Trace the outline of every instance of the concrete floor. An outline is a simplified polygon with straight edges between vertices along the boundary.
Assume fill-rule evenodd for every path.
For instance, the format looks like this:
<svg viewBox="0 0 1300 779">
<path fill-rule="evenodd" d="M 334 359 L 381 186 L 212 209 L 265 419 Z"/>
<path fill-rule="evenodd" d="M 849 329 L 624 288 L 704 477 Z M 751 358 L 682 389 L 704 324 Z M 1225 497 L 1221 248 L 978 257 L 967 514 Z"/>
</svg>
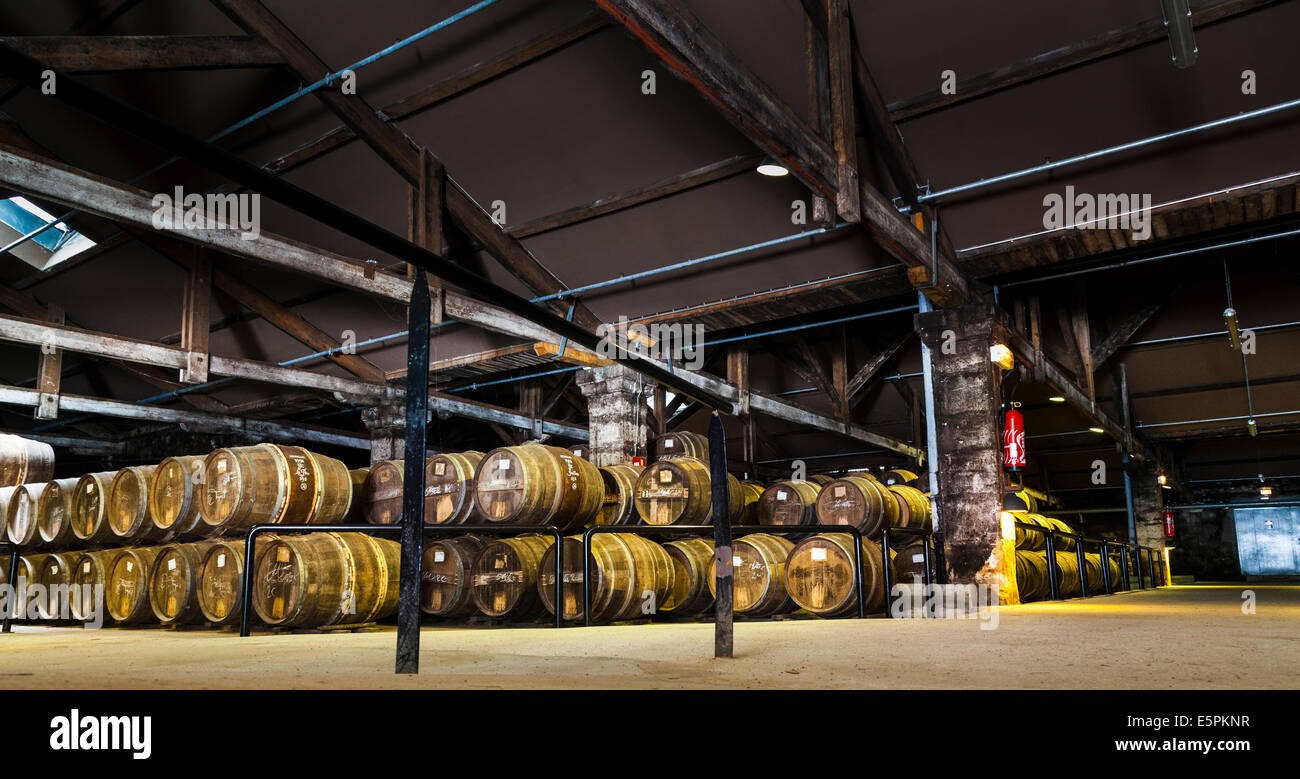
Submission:
<svg viewBox="0 0 1300 779">
<path fill-rule="evenodd" d="M 395 627 L 360 633 L 255 635 L 244 640 L 229 632 L 202 630 L 49 628 L 16 626 L 13 635 L 0 635 L 0 688 L 467 688 L 471 689 L 556 688 L 1214 688 L 1300 689 L 1300 587 L 1255 585 L 1256 614 L 1242 614 L 1242 584 L 1227 586 L 1183 586 L 1069 602 L 1001 608 L 996 629 L 982 631 L 979 620 L 802 620 L 737 623 L 735 659 L 712 659 L 712 624 L 656 624 L 563 629 L 429 628 L 422 633 L 422 673 L 417 677 L 393 675 Z"/>
</svg>

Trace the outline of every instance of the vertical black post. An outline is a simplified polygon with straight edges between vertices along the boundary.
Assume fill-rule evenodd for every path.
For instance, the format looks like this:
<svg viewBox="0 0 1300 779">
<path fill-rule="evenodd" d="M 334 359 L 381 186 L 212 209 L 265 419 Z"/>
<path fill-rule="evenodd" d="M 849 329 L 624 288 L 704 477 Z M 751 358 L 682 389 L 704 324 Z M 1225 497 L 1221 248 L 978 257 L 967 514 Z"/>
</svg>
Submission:
<svg viewBox="0 0 1300 779">
<path fill-rule="evenodd" d="M 1121 564 L 1123 588 L 1126 592 L 1132 589 L 1129 570 L 1129 559 L 1128 544 L 1126 543 L 1121 546 Z"/>
<path fill-rule="evenodd" d="M 11 633 L 11 618 L 17 616 L 18 605 L 16 592 L 17 570 L 19 555 L 19 548 L 15 545 L 8 545 L 11 549 L 7 583 L 10 592 L 14 594 L 11 605 L 5 611 L 3 618 L 3 627 L 1 633 Z"/>
<path fill-rule="evenodd" d="M 1091 594 L 1087 585 L 1086 578 L 1086 558 L 1083 545 L 1081 538 L 1075 538 L 1077 567 L 1080 590 L 1080 597 L 1087 597 Z"/>
<path fill-rule="evenodd" d="M 1103 572 L 1104 592 L 1108 595 L 1112 594 L 1112 586 L 1110 578 L 1110 570 L 1109 565 L 1111 561 L 1109 554 L 1109 549 L 1106 540 L 1102 539 L 1099 546 L 1099 552 L 1102 564 Z"/>
<path fill-rule="evenodd" d="M 889 547 L 889 527 L 886 525 L 882 527 L 880 544 L 882 552 L 883 563 L 882 568 L 883 585 L 885 593 L 883 615 L 887 618 L 892 618 L 893 614 L 891 606 L 892 591 L 893 587 L 890 562 L 888 557 Z"/>
<path fill-rule="evenodd" d="M 1046 560 L 1050 599 L 1055 600 L 1061 599 L 1060 586 L 1056 561 L 1055 534 L 1053 530 L 1047 528 L 1045 534 Z"/>
<path fill-rule="evenodd" d="M 1148 550 L 1148 562 L 1150 571 L 1150 575 L 1153 588 L 1158 588 L 1160 585 L 1156 572 L 1156 568 L 1155 555 L 1152 550 Z"/>
<path fill-rule="evenodd" d="M 419 662 L 420 595 L 424 498 L 425 455 L 427 438 L 430 317 L 430 295 L 425 271 L 417 266 L 409 307 L 403 499 L 396 663 L 395 673 L 417 674 Z"/>
<path fill-rule="evenodd" d="M 709 447 L 712 499 L 712 520 L 714 531 L 716 587 L 715 610 L 715 658 L 733 658 L 733 621 L 734 615 L 731 524 L 725 433 L 720 413 L 715 409 L 711 414 L 709 432 Z"/>
<path fill-rule="evenodd" d="M 1134 566 L 1137 574 L 1138 586 L 1139 591 L 1146 588 L 1141 557 L 1142 550 L 1141 546 L 1135 543 L 1134 546 Z"/>
</svg>

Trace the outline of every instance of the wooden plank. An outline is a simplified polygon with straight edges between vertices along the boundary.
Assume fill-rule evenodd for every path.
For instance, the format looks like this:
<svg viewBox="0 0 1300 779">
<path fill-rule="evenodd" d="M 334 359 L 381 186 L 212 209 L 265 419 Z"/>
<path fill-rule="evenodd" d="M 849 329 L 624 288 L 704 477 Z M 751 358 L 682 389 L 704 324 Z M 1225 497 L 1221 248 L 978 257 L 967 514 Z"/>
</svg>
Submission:
<svg viewBox="0 0 1300 779">
<path fill-rule="evenodd" d="M 1119 322 L 1112 326 L 1106 338 L 1092 349 L 1091 360 L 1094 367 L 1098 368 L 1105 363 L 1144 326 L 1162 307 L 1165 301 L 1161 300 L 1142 307 L 1125 317 Z"/>
<path fill-rule="evenodd" d="M 69 35 L 84 35 L 105 27 L 140 1 L 138 0 L 95 0 L 92 6 L 80 16 L 79 21 L 65 32 Z M 0 78 L 0 105 L 8 101 L 23 86 L 10 78 Z"/>
<path fill-rule="evenodd" d="M 182 309 L 181 347 L 186 353 L 186 360 L 179 373 L 179 380 L 190 385 L 208 382 L 208 367 L 210 311 L 213 272 L 211 255 L 205 250 L 200 248 L 195 251 L 188 265 Z"/>
<path fill-rule="evenodd" d="M 533 352 L 539 356 L 565 363 L 587 367 L 601 367 L 612 365 L 613 361 L 583 350 L 566 347 L 562 353 L 559 345 L 544 341 L 540 341 L 532 345 Z"/>
<path fill-rule="evenodd" d="M 221 69 L 276 66 L 284 64 L 283 58 L 261 39 L 248 36 L 172 35 L 119 35 L 113 36 L 0 36 L 0 43 L 10 46 L 60 72 L 77 73 L 99 73 L 120 71 Z"/>
<path fill-rule="evenodd" d="M 825 139 L 832 124 L 831 110 L 829 54 L 824 29 L 820 31 L 811 15 L 805 21 L 808 104 L 809 126 Z M 826 197 L 815 190 L 811 190 L 812 208 L 811 222 L 815 225 L 829 227 L 835 223 L 835 216 Z M 805 0 L 805 5 L 811 4 L 820 8 L 820 0 Z"/>
<path fill-rule="evenodd" d="M 37 386 L 39 394 L 34 418 L 41 420 L 53 420 L 58 416 L 62 369 L 62 350 L 50 344 L 42 344 L 39 365 Z M 61 308 L 50 304 L 45 317 L 46 321 L 58 325 L 64 324 L 65 314 Z"/>
<path fill-rule="evenodd" d="M 1021 61 L 959 81 L 953 95 L 936 90 L 889 104 L 889 111 L 894 121 L 902 121 L 1036 80 L 1040 78 L 1113 55 L 1167 39 L 1167 32 L 1162 17 L 1153 17 L 1130 27 L 1113 29 L 1071 45 L 1063 46 Z M 1193 11 L 1193 24 L 1199 28 L 1269 5 L 1277 0 L 1221 0 L 1201 3 Z"/>
<path fill-rule="evenodd" d="M 857 151 L 857 122 L 855 117 L 852 31 L 847 0 L 827 0 L 828 24 L 827 29 L 832 138 L 837 160 L 837 212 L 846 222 L 855 223 L 860 221 L 858 156 Z"/>
<path fill-rule="evenodd" d="M 846 393 L 851 406 L 856 406 L 862 397 L 861 392 L 871 381 L 884 365 L 888 363 L 911 338 L 914 333 L 908 332 L 892 341 L 865 363 L 848 382 L 846 388 Z"/>
</svg>

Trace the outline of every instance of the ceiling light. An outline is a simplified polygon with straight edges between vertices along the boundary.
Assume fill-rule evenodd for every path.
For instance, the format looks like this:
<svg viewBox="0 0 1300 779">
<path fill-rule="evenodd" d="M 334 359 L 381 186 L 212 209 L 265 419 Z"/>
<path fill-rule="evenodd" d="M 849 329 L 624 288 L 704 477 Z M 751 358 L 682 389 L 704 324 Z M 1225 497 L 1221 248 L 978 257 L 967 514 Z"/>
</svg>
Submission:
<svg viewBox="0 0 1300 779">
<path fill-rule="evenodd" d="M 1223 315 L 1228 332 L 1229 338 L 1229 346 L 1234 350 L 1240 350 L 1240 332 L 1237 317 L 1237 313 L 1234 308 L 1230 307 L 1224 310 Z"/>
<path fill-rule="evenodd" d="M 1272 487 L 1265 485 L 1261 485 L 1259 488 L 1259 492 L 1261 499 L 1265 500 L 1269 499 L 1272 495 Z"/>
<path fill-rule="evenodd" d="M 1248 420 L 1247 425 L 1249 433 L 1253 437 L 1258 435 L 1257 421 L 1253 417 Z"/>
<path fill-rule="evenodd" d="M 1105 434 L 1105 429 L 1098 427 L 1090 427 L 1088 431 L 1099 434 Z"/>
<path fill-rule="evenodd" d="M 761 164 L 756 168 L 757 172 L 765 176 L 774 177 L 781 177 L 789 175 L 789 170 L 785 167 L 773 161 L 769 160 Z"/>
<path fill-rule="evenodd" d="M 1166 486 L 1168 481 L 1166 474 L 1160 473 L 1157 477 L 1158 483 L 1162 486 Z"/>
<path fill-rule="evenodd" d="M 1014 366 L 1014 357 L 1012 352 L 1006 345 L 998 343 L 990 347 L 990 358 L 992 362 L 998 365 L 1004 370 L 1011 370 Z"/>
<path fill-rule="evenodd" d="M 1052 396 L 1047 399 L 1051 402 L 1056 403 L 1066 403 L 1066 398 L 1062 396 Z"/>
</svg>

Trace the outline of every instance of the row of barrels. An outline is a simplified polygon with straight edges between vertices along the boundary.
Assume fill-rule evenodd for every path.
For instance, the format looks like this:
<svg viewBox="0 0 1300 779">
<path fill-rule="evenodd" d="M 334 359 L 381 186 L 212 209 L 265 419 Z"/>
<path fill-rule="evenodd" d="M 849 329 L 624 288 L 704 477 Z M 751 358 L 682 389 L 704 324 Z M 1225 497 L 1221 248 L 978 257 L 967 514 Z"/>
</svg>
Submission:
<svg viewBox="0 0 1300 779">
<path fill-rule="evenodd" d="M 1015 521 L 1015 545 L 1018 550 L 1042 551 L 1046 549 L 1048 530 L 1073 533 L 1071 526 L 1058 519 L 1030 512 L 1010 512 Z M 1054 540 L 1055 550 L 1073 550 L 1075 546 L 1075 539 L 1069 536 L 1055 535 Z M 1022 524 L 1036 526 L 1022 528 Z"/>
<path fill-rule="evenodd" d="M 213 540 L 148 547 L 131 547 L 89 552 L 62 552 L 20 556 L 16 578 L 26 581 L 16 613 L 33 619 L 93 622 L 98 614 L 117 624 L 232 624 L 242 613 L 245 542 L 237 540 Z M 356 533 L 315 533 L 301 536 L 262 536 L 257 545 L 251 605 L 260 621 L 272 626 L 313 627 L 368 622 L 390 616 L 396 612 L 400 547 L 396 542 Z M 7 579 L 8 556 L 0 562 L 0 575 Z"/>
<path fill-rule="evenodd" d="M 549 536 L 529 534 L 492 541 L 471 535 L 433 542 L 424 548 L 421 602 L 424 612 L 448 619 L 478 614 L 520 621 L 556 614 L 555 543 Z M 659 543 L 635 534 L 611 532 L 593 535 L 589 560 L 592 622 L 600 623 L 661 615 L 693 618 L 710 610 L 714 604 L 716 567 L 713 543 L 706 538 L 686 537 Z M 837 616 L 856 609 L 854 536 L 834 533 L 809 536 L 797 542 L 772 534 L 756 532 L 733 541 L 731 562 L 735 613 L 748 616 L 769 616 L 802 609 L 820 616 Z M 564 538 L 560 590 L 562 620 L 584 620 L 582 545 L 581 535 Z M 879 545 L 864 538 L 861 550 L 865 608 L 870 611 L 883 608 L 885 596 L 883 562 Z M 923 554 L 918 544 L 896 552 L 890 550 L 892 578 L 921 574 Z"/>
<path fill-rule="evenodd" d="M 8 541 L 28 550 L 153 544 L 239 533 L 257 524 L 335 524 L 347 518 L 353 506 L 353 494 L 366 472 L 349 471 L 341 461 L 294 446 L 262 444 L 219 449 L 209 454 L 171 457 L 156 465 L 137 466 L 67 478 L 0 488 L 0 513 Z"/>
<path fill-rule="evenodd" d="M 54 452 L 49 444 L 9 434 L 0 434 L 0 487 L 10 487 L 33 482 L 44 482 L 52 478 L 54 470 Z"/>
<path fill-rule="evenodd" d="M 1046 551 L 1016 551 L 1016 576 L 1020 599 L 1024 601 L 1040 600 L 1050 596 L 1050 582 L 1048 578 L 1048 557 Z M 1105 559 L 1098 553 L 1085 553 L 1082 581 L 1086 582 L 1089 593 L 1095 594 L 1103 591 L 1106 583 L 1105 577 L 1109 576 L 1111 589 L 1115 590 L 1120 586 L 1122 571 L 1121 565 L 1115 554 Z M 1055 556 L 1055 569 L 1059 590 L 1062 598 L 1081 594 L 1078 554 L 1074 551 L 1056 551 Z"/>
</svg>

